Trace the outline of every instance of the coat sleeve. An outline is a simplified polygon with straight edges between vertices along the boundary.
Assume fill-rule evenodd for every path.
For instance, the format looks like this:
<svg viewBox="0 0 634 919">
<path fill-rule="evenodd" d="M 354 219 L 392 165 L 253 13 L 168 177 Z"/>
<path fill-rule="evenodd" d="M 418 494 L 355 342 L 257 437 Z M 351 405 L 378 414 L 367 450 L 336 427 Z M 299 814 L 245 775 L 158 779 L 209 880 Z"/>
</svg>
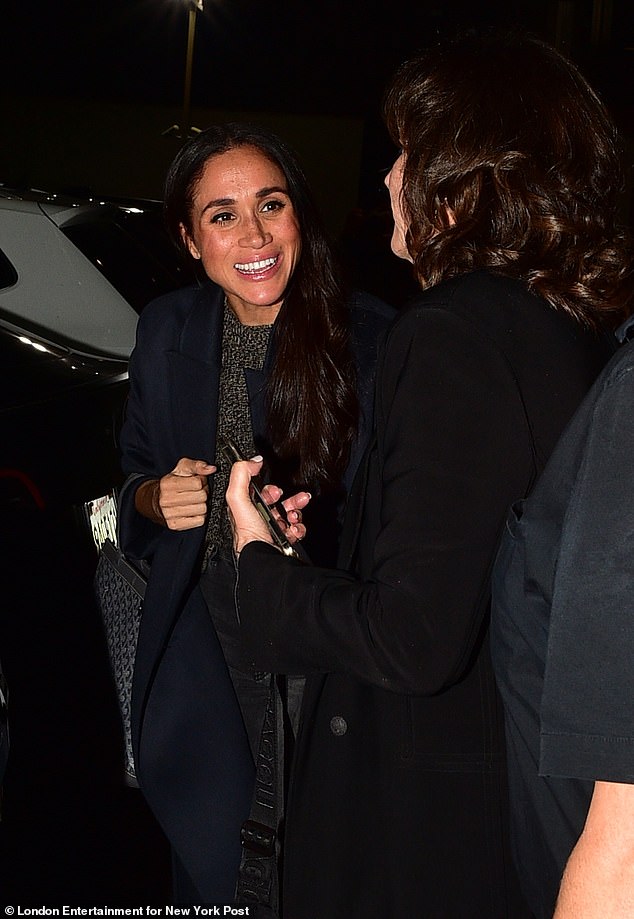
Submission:
<svg viewBox="0 0 634 919">
<path fill-rule="evenodd" d="M 152 334 L 151 311 L 149 307 L 141 316 L 137 330 L 137 341 L 129 362 L 129 391 L 124 422 L 120 439 L 122 468 L 127 477 L 121 490 L 119 501 L 119 531 L 121 546 L 124 552 L 133 558 L 150 558 L 164 529 L 136 512 L 134 501 L 136 490 L 143 481 L 161 476 L 165 473 L 159 470 L 157 456 L 150 437 L 148 416 L 150 395 L 157 400 L 157 387 L 156 380 L 161 378 L 160 369 L 161 352 Z"/>
<path fill-rule="evenodd" d="M 376 455 L 371 456 L 360 540 L 360 577 L 340 571 L 312 568 L 290 560 L 260 542 L 248 545 L 240 556 L 238 598 L 244 637 L 257 668 L 283 672 L 344 672 L 386 689 L 432 694 L 460 680 L 476 650 L 489 604 L 490 571 L 508 506 L 524 493 L 533 471 L 530 433 L 513 373 L 495 343 L 479 335 L 473 324 L 442 309 L 426 309 L 403 315 L 388 336 L 378 379 Z"/>
</svg>

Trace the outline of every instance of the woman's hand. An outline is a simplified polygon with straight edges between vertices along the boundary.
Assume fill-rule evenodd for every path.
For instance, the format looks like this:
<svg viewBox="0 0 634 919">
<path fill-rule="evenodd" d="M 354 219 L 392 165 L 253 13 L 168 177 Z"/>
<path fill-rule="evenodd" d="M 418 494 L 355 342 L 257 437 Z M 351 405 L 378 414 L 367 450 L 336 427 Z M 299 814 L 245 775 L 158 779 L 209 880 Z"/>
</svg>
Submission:
<svg viewBox="0 0 634 919">
<path fill-rule="evenodd" d="M 200 460 L 181 458 L 171 472 L 159 479 L 146 481 L 138 488 L 135 498 L 135 506 L 140 513 L 157 523 L 161 523 L 171 529 L 180 531 L 204 525 L 206 519 L 208 492 L 207 476 L 216 471 L 216 467 Z"/>
<path fill-rule="evenodd" d="M 234 463 L 232 468 L 226 496 L 233 532 L 234 551 L 238 555 L 244 546 L 253 541 L 263 541 L 273 545 L 273 539 L 266 524 L 252 503 L 249 494 L 250 479 L 261 471 L 262 457 L 254 457 L 253 459 Z M 301 492 L 282 502 L 286 515 L 286 521 L 273 509 L 280 525 L 290 542 L 295 542 L 306 536 L 306 529 L 302 522 L 301 510 L 309 503 L 311 496 L 308 492 Z M 267 485 L 262 490 L 262 494 L 269 505 L 277 503 L 281 498 L 282 490 L 274 485 Z"/>
</svg>

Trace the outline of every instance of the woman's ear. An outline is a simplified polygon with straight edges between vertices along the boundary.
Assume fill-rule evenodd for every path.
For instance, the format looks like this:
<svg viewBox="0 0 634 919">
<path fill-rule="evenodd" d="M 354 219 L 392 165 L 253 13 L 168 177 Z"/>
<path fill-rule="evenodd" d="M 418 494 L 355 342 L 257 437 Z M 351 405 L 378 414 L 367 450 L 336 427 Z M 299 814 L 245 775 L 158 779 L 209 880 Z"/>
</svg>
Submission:
<svg viewBox="0 0 634 919">
<path fill-rule="evenodd" d="M 189 252 L 193 258 L 198 260 L 202 257 L 194 242 L 183 223 L 180 223 L 180 230 L 181 236 Z"/>
<path fill-rule="evenodd" d="M 456 225 L 456 220 L 454 212 L 448 203 L 447 198 L 444 198 L 439 204 L 435 212 L 435 220 L 440 223 L 440 230 L 447 226 L 451 227 Z"/>
</svg>

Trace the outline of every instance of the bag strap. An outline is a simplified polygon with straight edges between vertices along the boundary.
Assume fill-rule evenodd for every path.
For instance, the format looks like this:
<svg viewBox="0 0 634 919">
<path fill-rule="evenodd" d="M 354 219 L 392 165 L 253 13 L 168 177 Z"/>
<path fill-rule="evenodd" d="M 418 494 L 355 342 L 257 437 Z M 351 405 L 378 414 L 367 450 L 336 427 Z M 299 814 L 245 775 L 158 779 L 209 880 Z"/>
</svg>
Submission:
<svg viewBox="0 0 634 919">
<path fill-rule="evenodd" d="M 280 916 L 278 861 L 281 848 L 279 835 L 284 806 L 284 731 L 283 700 L 277 676 L 272 674 L 257 756 L 255 786 L 249 818 L 243 824 L 241 830 L 242 853 L 236 888 L 236 902 L 257 905 L 255 916 L 262 919 L 276 919 Z"/>
</svg>

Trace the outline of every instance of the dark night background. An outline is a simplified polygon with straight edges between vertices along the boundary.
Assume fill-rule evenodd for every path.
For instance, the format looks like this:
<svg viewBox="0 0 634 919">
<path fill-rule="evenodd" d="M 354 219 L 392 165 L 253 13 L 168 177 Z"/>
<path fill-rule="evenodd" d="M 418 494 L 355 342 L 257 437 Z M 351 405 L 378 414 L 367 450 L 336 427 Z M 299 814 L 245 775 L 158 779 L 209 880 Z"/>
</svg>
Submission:
<svg viewBox="0 0 634 919">
<path fill-rule="evenodd" d="M 392 156 L 380 126 L 379 105 L 382 89 L 398 63 L 440 37 L 471 26 L 519 24 L 548 39 L 575 59 L 603 95 L 627 133 L 631 132 L 634 76 L 634 4 L 629 0 L 392 0 L 268 0 L 205 0 L 203 12 L 197 13 L 191 89 L 192 122 L 202 128 L 213 119 L 247 115 L 265 120 L 295 145 L 304 160 L 336 233 L 349 206 L 373 204 L 383 196 L 380 179 Z M 160 197 L 163 174 L 176 148 L 177 139 L 162 137 L 162 129 L 181 120 L 186 52 L 189 0 L 114 0 L 98 3 L 34 1 L 10 4 L 2 15 L 3 51 L 0 62 L 3 139 L 0 151 L 0 181 L 10 184 L 89 188 L 96 193 Z"/>
<path fill-rule="evenodd" d="M 205 0 L 204 12 L 197 13 L 191 92 L 191 123 L 201 128 L 213 121 L 245 116 L 274 128 L 295 146 L 313 183 L 331 231 L 340 240 L 360 271 L 361 284 L 395 302 L 407 267 L 389 255 L 387 240 L 369 236 L 359 217 L 377 214 L 388 205 L 382 179 L 394 155 L 379 118 L 381 92 L 399 62 L 442 37 L 471 26 L 519 24 L 552 42 L 578 63 L 613 112 L 625 138 L 628 181 L 623 208 L 625 219 L 632 220 L 634 141 L 634 4 L 629 0 L 516 0 L 477 3 L 464 0 L 318 0 Z M 189 0 L 112 0 L 100 3 L 12 0 L 1 14 L 3 48 L 0 57 L 0 184 L 112 196 L 160 198 L 164 172 L 182 140 L 163 131 L 182 118 Z M 5 823 L 0 823 L 0 903 L 30 905 L 64 903 L 125 905 L 166 903 L 168 895 L 168 857 L 164 840 L 144 808 L 138 792 L 122 787 L 117 770 L 120 752 L 109 743 L 119 724 L 115 701 L 103 691 L 108 679 L 106 653 L 88 624 L 62 618 L 50 644 L 29 651 L 28 668 L 53 680 L 48 689 L 36 681 L 37 692 L 65 700 L 51 719 L 49 706 L 35 698 L 29 723 L 21 722 L 17 689 L 13 731 L 16 758 L 8 773 Z M 70 575 L 45 558 L 51 590 Z M 35 647 L 27 625 L 17 625 L 17 640 L 26 648 Z M 28 584 L 31 559 L 9 557 L 9 564 L 22 567 Z M 392 285 L 393 297 L 380 283 Z"/>
<path fill-rule="evenodd" d="M 623 98 L 630 93 L 624 68 L 627 46 L 634 39 L 632 3 L 615 0 L 491 0 L 478 3 L 462 0 L 415 2 L 408 0 L 321 0 L 315 3 L 304 0 L 205 0 L 204 9 L 197 17 L 193 88 L 193 104 L 211 107 L 306 113 L 363 115 L 372 110 L 385 80 L 399 60 L 457 28 L 493 24 L 520 24 L 536 31 L 578 56 L 595 62 L 604 57 L 602 69 L 612 91 Z M 173 104 L 181 100 L 188 0 L 112 0 L 100 3 L 35 1 L 10 4 L 3 15 L 3 86 L 11 92 L 136 103 Z"/>
</svg>

